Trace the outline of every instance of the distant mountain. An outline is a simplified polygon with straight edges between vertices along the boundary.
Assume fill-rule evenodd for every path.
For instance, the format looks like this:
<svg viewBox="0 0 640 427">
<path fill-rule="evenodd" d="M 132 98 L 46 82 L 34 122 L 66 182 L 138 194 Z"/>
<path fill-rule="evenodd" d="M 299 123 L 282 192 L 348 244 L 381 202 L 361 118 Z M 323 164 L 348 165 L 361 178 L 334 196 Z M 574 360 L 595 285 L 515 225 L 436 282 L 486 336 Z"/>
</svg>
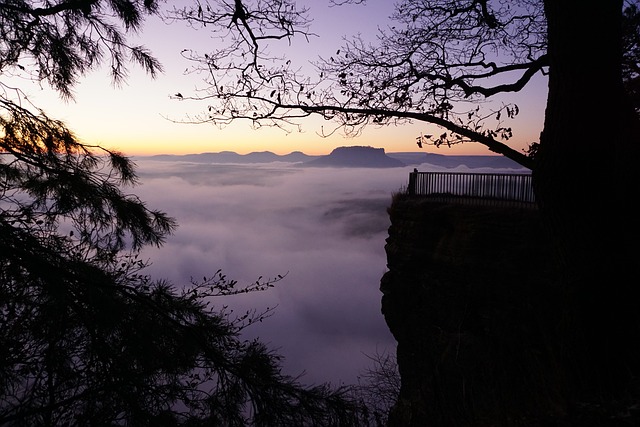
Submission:
<svg viewBox="0 0 640 427">
<path fill-rule="evenodd" d="M 396 152 L 392 153 L 386 153 L 387 156 L 400 161 L 406 165 L 418 165 L 427 162 L 427 156 L 430 154 L 423 152 Z"/>
<path fill-rule="evenodd" d="M 448 168 L 454 168 L 463 165 L 473 169 L 478 168 L 517 169 L 522 169 L 523 166 L 512 160 L 503 156 L 497 155 L 446 155 L 430 153 L 416 152 L 399 152 L 395 153 L 387 153 L 387 156 L 398 160 L 410 166 L 417 166 L 423 164 L 428 164 Z"/>
<path fill-rule="evenodd" d="M 280 161 L 287 161 L 295 163 L 301 162 L 300 163 L 309 161 L 320 157 L 321 156 L 313 155 L 308 155 L 303 153 L 299 151 L 294 151 L 296 152 L 288 153 L 290 154 L 280 156 L 282 160 Z"/>
<path fill-rule="evenodd" d="M 339 147 L 333 150 L 329 155 L 320 157 L 303 163 L 303 166 L 322 167 L 354 167 L 377 168 L 406 167 L 405 163 L 397 159 L 392 158 L 386 155 L 384 148 L 375 148 L 367 146 L 352 146 L 348 147 Z"/>
<path fill-rule="evenodd" d="M 144 157 L 147 159 L 162 161 L 183 161 L 195 163 L 215 163 L 219 164 L 234 163 L 265 163 L 278 162 L 301 163 L 309 161 L 319 157 L 315 156 L 307 155 L 299 151 L 292 152 L 286 155 L 278 155 L 270 151 L 248 153 L 244 155 L 229 151 L 214 153 L 207 153 L 180 155 L 166 155 L 168 154 L 150 156 Z"/>
<path fill-rule="evenodd" d="M 512 160 L 506 157 L 498 155 L 456 155 L 452 156 L 430 153 L 428 153 L 425 160 L 421 163 L 426 163 L 447 168 L 453 168 L 464 165 L 472 169 L 477 168 L 517 169 L 523 168 L 523 166 Z"/>
<path fill-rule="evenodd" d="M 315 155 L 310 155 L 297 151 L 284 155 L 278 155 L 270 151 L 254 152 L 244 155 L 229 151 L 210 153 L 179 155 L 159 155 L 139 157 L 158 161 L 182 161 L 194 163 L 215 164 L 253 164 L 279 162 L 293 163 L 300 166 L 321 167 L 356 167 L 381 168 L 415 166 L 420 170 L 420 165 L 427 164 L 447 168 L 454 168 L 462 165 L 472 168 L 523 169 L 521 165 L 503 156 L 497 155 L 451 155 L 420 152 L 404 152 L 386 153 L 383 148 L 375 148 L 368 146 L 337 147 L 328 155 L 321 156 Z"/>
</svg>

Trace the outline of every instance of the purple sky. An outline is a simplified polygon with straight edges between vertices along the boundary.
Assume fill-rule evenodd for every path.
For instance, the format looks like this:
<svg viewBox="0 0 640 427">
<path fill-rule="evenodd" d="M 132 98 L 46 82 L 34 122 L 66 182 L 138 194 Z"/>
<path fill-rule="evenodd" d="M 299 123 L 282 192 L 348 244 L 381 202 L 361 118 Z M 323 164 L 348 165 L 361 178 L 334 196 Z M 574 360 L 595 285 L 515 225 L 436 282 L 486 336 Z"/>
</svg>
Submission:
<svg viewBox="0 0 640 427">
<path fill-rule="evenodd" d="M 177 284 L 188 283 L 191 277 L 211 276 L 218 269 L 242 284 L 249 284 L 260 276 L 269 277 L 288 273 L 284 279 L 269 291 L 222 298 L 216 304 L 236 307 L 236 312 L 277 306 L 274 316 L 245 330 L 250 337 L 257 336 L 284 357 L 284 371 L 292 376 L 307 371 L 301 379 L 304 384 L 333 383 L 356 383 L 358 374 L 373 365 L 368 357 L 387 352 L 395 354 L 395 341 L 388 330 L 380 310 L 380 280 L 386 269 L 385 241 L 389 224 L 386 208 L 390 205 L 392 194 L 406 185 L 411 167 L 384 169 L 348 169 L 302 168 L 289 164 L 237 165 L 215 165 L 161 162 L 137 160 L 142 185 L 132 190 L 151 207 L 164 210 L 179 221 L 179 228 L 161 249 L 147 249 L 143 255 L 153 263 L 147 272 L 156 278 L 166 278 Z M 439 170 L 423 164 L 419 170 Z"/>
<path fill-rule="evenodd" d="M 328 138 L 318 134 L 333 128 L 333 124 L 312 116 L 301 121 L 302 132 L 285 133 L 280 129 L 265 126 L 259 131 L 252 130 L 250 122 L 239 121 L 220 129 L 210 125 L 188 125 L 175 123 L 206 111 L 209 102 L 178 101 L 170 97 L 177 92 L 192 96 L 208 86 L 202 80 L 208 75 L 185 73 L 192 64 L 180 55 L 183 49 L 193 49 L 203 54 L 224 46 L 219 38 L 215 38 L 210 28 L 194 30 L 179 22 L 167 25 L 158 18 L 149 18 L 140 34 L 132 36 L 131 43 L 146 45 L 163 64 L 164 72 L 153 81 L 140 67 L 132 66 L 127 81 L 121 87 L 113 87 L 108 76 L 110 68 L 107 64 L 83 77 L 74 88 L 75 102 L 66 102 L 40 82 L 18 78 L 2 82 L 16 85 L 37 105 L 54 118 L 65 121 L 83 141 L 119 150 L 128 155 L 175 153 L 179 154 L 231 150 L 242 153 L 269 150 L 282 155 L 300 149 L 309 154 L 328 154 L 333 147 L 346 144 L 341 131 Z M 379 29 L 395 24 L 387 18 L 394 10 L 394 2 L 387 0 L 369 0 L 364 4 L 329 7 L 330 1 L 296 0 L 299 6 L 310 6 L 311 30 L 318 37 L 286 39 L 269 43 L 268 50 L 275 56 L 281 54 L 294 64 L 292 68 L 302 67 L 309 75 L 315 75 L 315 70 L 309 65 L 320 57 L 329 58 L 344 44 L 343 37 L 351 41 L 358 34 L 367 40 L 374 41 Z M 494 99 L 494 106 L 515 102 L 520 107 L 520 114 L 506 124 L 515 130 L 508 144 L 518 150 L 526 148 L 529 143 L 538 140 L 543 121 L 547 90 L 547 78 L 538 74 L 524 90 L 515 94 L 502 94 Z M 387 152 L 417 150 L 416 139 L 421 133 L 439 135 L 442 129 L 420 121 L 402 126 L 368 127 L 354 145 L 363 145 L 360 141 L 386 148 Z M 482 144 L 458 144 L 447 150 L 447 154 L 493 154 Z"/>
</svg>

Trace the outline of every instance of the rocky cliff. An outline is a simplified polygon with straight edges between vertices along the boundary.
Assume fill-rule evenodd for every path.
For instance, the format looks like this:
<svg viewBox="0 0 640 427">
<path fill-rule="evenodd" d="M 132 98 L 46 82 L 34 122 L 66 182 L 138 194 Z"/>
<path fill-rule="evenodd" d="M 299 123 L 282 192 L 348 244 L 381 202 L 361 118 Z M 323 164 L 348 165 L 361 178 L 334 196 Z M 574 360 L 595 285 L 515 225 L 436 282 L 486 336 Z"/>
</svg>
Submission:
<svg viewBox="0 0 640 427">
<path fill-rule="evenodd" d="M 389 418 L 391 426 L 536 426 L 557 418 L 566 409 L 561 400 L 563 380 L 555 371 L 556 355 L 550 354 L 548 333 L 559 323 L 556 307 L 562 300 L 551 280 L 553 266 L 547 239 L 536 209 L 504 206 L 496 207 L 434 202 L 397 195 L 389 209 L 391 224 L 386 246 L 388 269 L 381 280 L 382 308 L 387 324 L 398 342 L 397 357 L 402 383 L 400 398 Z"/>
<path fill-rule="evenodd" d="M 451 200 L 446 203 L 396 194 L 389 210 L 391 222 L 386 247 L 388 270 L 381 279 L 382 309 L 387 323 L 397 342 L 397 360 L 402 383 L 399 399 L 389 415 L 389 427 L 615 427 L 640 426 L 640 386 L 638 379 L 631 378 L 631 386 L 614 396 L 592 386 L 591 378 L 603 377 L 605 370 L 591 370 L 594 347 L 589 341 L 590 331 L 583 331 L 575 319 L 586 316 L 598 321 L 597 301 L 593 303 L 594 310 L 584 314 L 580 308 L 581 295 L 563 291 L 556 278 L 563 276 L 553 259 L 553 248 L 536 209 L 505 205 L 500 207 L 462 203 Z M 612 351 L 610 347 L 594 349 L 597 354 Z M 608 333 L 617 338 L 617 330 Z"/>
</svg>

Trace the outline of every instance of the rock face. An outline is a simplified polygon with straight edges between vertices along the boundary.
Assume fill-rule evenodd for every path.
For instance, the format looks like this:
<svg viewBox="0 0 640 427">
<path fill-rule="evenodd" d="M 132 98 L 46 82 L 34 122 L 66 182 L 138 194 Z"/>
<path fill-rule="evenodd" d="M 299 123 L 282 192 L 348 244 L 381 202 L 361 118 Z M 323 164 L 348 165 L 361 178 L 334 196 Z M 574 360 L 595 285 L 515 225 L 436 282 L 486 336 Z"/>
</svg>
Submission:
<svg viewBox="0 0 640 427">
<path fill-rule="evenodd" d="M 397 358 L 402 384 L 399 400 L 389 417 L 389 426 L 536 426 L 557 416 L 564 410 L 560 398 L 564 380 L 555 374 L 555 355 L 549 353 L 549 333 L 561 321 L 553 314 L 562 300 L 549 278 L 553 270 L 548 242 L 535 208 L 475 206 L 432 202 L 400 195 L 395 197 L 389 212 L 391 222 L 386 247 L 388 270 L 381 279 L 382 309 L 387 323 L 397 342 Z"/>
</svg>

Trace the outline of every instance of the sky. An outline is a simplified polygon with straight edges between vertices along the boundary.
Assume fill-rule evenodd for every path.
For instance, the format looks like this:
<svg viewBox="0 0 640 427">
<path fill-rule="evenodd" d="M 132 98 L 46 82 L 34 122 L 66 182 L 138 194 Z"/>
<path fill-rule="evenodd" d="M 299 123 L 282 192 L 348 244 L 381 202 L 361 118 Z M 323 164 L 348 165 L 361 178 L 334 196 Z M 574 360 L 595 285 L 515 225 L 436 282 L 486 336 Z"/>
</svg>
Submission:
<svg viewBox="0 0 640 427">
<path fill-rule="evenodd" d="M 371 366 L 371 356 L 395 351 L 395 343 L 380 312 L 379 282 L 386 269 L 385 242 L 389 221 L 386 209 L 390 204 L 392 194 L 406 185 L 412 167 L 385 169 L 305 169 L 282 165 L 244 166 L 165 163 L 136 159 L 141 185 L 132 190 L 153 209 L 162 209 L 178 220 L 179 227 L 162 248 L 147 248 L 142 255 L 152 261 L 148 271 L 155 277 L 166 278 L 179 285 L 221 270 L 230 278 L 249 285 L 260 277 L 287 276 L 268 292 L 226 298 L 219 303 L 232 305 L 239 312 L 277 306 L 273 317 L 248 329 L 247 334 L 257 336 L 286 357 L 285 371 L 293 376 L 305 371 L 304 383 L 354 383 L 360 370 Z M 299 150 L 312 155 L 329 154 L 335 147 L 352 145 L 380 147 L 389 152 L 421 151 L 414 142 L 419 134 L 437 132 L 421 123 L 403 127 L 369 128 L 358 139 L 345 139 L 339 134 L 327 139 L 318 136 L 322 121 L 304 120 L 302 133 L 287 134 L 277 129 L 252 130 L 247 122 L 239 122 L 221 130 L 210 125 L 190 125 L 173 123 L 205 109 L 201 104 L 171 99 L 171 94 L 190 92 L 201 85 L 200 77 L 183 74 L 188 65 L 179 53 L 186 48 L 209 49 L 214 42 L 204 33 L 150 19 L 139 38 L 158 57 L 166 71 L 153 81 L 134 65 L 124 86 L 113 88 L 104 69 L 89 73 L 75 88 L 75 100 L 68 102 L 32 81 L 17 82 L 30 100 L 55 118 L 64 120 L 83 142 L 118 149 L 129 156 L 234 151 L 241 154 L 268 150 L 280 155 Z M 372 34 L 392 11 L 390 0 L 368 0 L 367 5 L 329 9 L 324 2 L 308 0 L 314 22 L 311 28 L 320 38 L 294 42 L 292 57 L 299 61 L 315 60 L 318 55 L 332 55 L 342 35 Z M 533 86 L 514 97 L 522 111 L 512 126 L 517 130 L 513 145 L 522 147 L 538 138 L 542 125 L 546 91 L 541 78 Z M 467 144 L 450 149 L 426 149 L 441 154 L 489 154 L 488 150 L 479 144 Z"/>
<path fill-rule="evenodd" d="M 215 301 L 216 306 L 229 305 L 239 314 L 251 309 L 277 308 L 271 317 L 246 329 L 247 338 L 258 338 L 284 357 L 283 372 L 294 377 L 304 372 L 300 382 L 308 385 L 329 382 L 333 384 L 355 384 L 364 370 L 374 367 L 370 357 L 385 354 L 395 355 L 396 343 L 384 321 L 381 311 L 380 279 L 387 270 L 384 246 L 390 224 L 387 212 L 393 194 L 406 187 L 412 166 L 383 169 L 351 168 L 305 168 L 281 162 L 258 165 L 203 164 L 136 159 L 141 181 L 135 192 L 151 208 L 163 210 L 178 220 L 179 227 L 162 248 L 145 248 L 141 258 L 152 262 L 146 273 L 155 278 L 166 278 L 178 286 L 212 275 L 219 269 L 230 279 L 238 280 L 239 284 L 250 284 L 262 276 L 266 278 L 284 275 L 284 279 L 267 291 L 224 297 Z M 498 172 L 497 169 L 468 169 L 462 166 L 448 171 Z M 424 164 L 417 167 L 422 171 L 441 171 L 440 167 Z"/>
<path fill-rule="evenodd" d="M 50 91 L 32 82 L 21 82 L 20 87 L 29 95 L 29 99 L 54 117 L 65 121 L 84 142 L 119 150 L 128 155 L 201 153 L 206 152 L 233 151 L 243 154 L 256 151 L 271 151 L 281 155 L 299 150 L 311 155 L 327 154 L 335 147 L 355 145 L 383 148 L 388 152 L 420 151 L 415 142 L 420 133 L 439 134 L 437 128 L 420 123 L 399 127 L 369 128 L 357 139 L 346 138 L 340 134 L 325 138 L 318 136 L 322 126 L 331 125 L 316 118 L 302 121 L 303 131 L 287 134 L 281 130 L 269 128 L 253 130 L 248 122 L 239 122 L 222 129 L 209 125 L 193 125 L 174 123 L 204 111 L 205 104 L 171 99 L 170 96 L 178 92 L 186 93 L 202 86 L 201 76 L 183 74 L 189 64 L 180 55 L 181 50 L 187 48 L 208 51 L 214 42 L 205 31 L 189 29 L 178 23 L 167 25 L 155 17 L 147 20 L 138 40 L 151 50 L 164 66 L 164 73 L 153 80 L 133 64 L 128 79 L 122 87 L 113 87 L 104 68 L 92 72 L 83 78 L 74 91 L 76 99 L 67 103 Z M 327 2 L 308 2 L 313 20 L 311 30 L 320 36 L 309 41 L 295 40 L 290 51 L 292 58 L 303 64 L 316 59 L 318 55 L 330 56 L 339 45 L 342 37 L 357 34 L 372 35 L 378 27 L 388 24 L 393 3 L 388 0 L 369 0 L 365 6 L 354 5 L 330 8 L 326 6 Z M 512 125 L 516 133 L 510 144 L 520 150 L 533 141 L 537 141 L 542 128 L 544 107 L 546 96 L 545 80 L 541 76 L 523 92 L 501 99 L 505 102 L 515 101 L 519 105 L 521 112 Z M 449 149 L 429 147 L 423 151 L 445 154 L 492 154 L 483 146 L 474 142 Z"/>
</svg>

